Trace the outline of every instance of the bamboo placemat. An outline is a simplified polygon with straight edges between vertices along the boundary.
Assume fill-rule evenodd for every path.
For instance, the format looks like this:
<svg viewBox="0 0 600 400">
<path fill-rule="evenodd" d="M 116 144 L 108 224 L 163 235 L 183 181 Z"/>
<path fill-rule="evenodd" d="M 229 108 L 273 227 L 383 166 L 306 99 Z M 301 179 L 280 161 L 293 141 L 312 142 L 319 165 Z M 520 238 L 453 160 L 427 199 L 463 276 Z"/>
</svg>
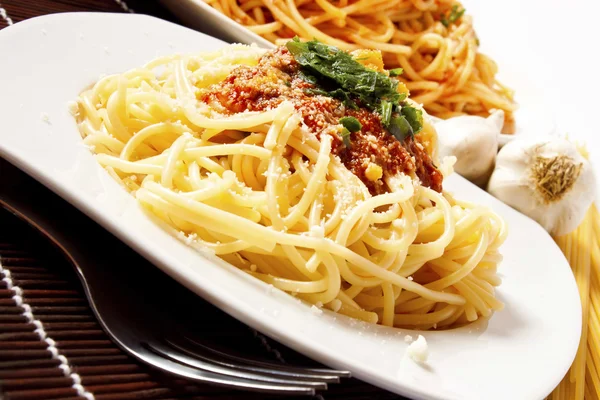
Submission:
<svg viewBox="0 0 600 400">
<path fill-rule="evenodd" d="M 125 354 L 103 332 L 88 305 L 74 271 L 64 257 L 27 224 L 0 208 L 0 400 L 88 399 L 105 400 L 149 399 L 281 399 L 282 397 L 230 390 L 173 378 L 153 370 Z M 176 22 L 176 18 L 156 1 L 145 0 L 0 0 L 0 29 L 28 18 L 56 12 L 83 11 L 129 12 L 146 13 Z M 277 362 L 284 360 L 293 364 L 310 362 L 300 355 L 257 333 L 207 304 L 216 314 L 211 325 L 223 330 L 217 334 L 225 338 L 232 348 L 237 347 L 247 353 Z M 348 379 L 339 384 L 331 384 L 329 389 L 314 398 L 359 400 L 364 399 L 402 399 L 397 396 L 354 379 Z M 7 173 L 0 158 L 0 191 Z M 2 57 L 0 62 L 10 62 L 10 57 Z"/>
</svg>

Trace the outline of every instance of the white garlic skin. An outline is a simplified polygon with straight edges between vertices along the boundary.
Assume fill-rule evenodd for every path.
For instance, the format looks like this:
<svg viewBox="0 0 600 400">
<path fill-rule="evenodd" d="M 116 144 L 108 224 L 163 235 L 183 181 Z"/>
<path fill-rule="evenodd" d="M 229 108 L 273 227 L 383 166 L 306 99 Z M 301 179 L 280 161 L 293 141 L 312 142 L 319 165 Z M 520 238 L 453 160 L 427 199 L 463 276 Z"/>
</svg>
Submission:
<svg viewBox="0 0 600 400">
<path fill-rule="evenodd" d="M 536 221 L 550 233 L 556 236 L 568 234 L 578 227 L 596 196 L 596 182 L 592 166 L 579 152 L 574 144 L 565 139 L 559 138 L 532 138 L 528 139 L 516 139 L 505 145 L 497 155 L 496 166 L 488 185 L 488 191 L 497 198 Z M 546 200 L 536 187 L 532 174 L 532 167 L 536 157 L 553 158 L 562 155 L 566 156 L 572 159 L 575 164 L 581 164 L 581 170 L 573 184 L 560 199 L 550 202 Z"/>
<path fill-rule="evenodd" d="M 438 135 L 440 159 L 447 156 L 455 156 L 457 160 L 454 169 L 457 173 L 479 186 L 485 186 L 494 168 L 498 146 L 498 140 L 504 121 L 504 111 L 496 110 L 487 118 L 476 116 L 460 116 L 441 121 L 435 124 Z"/>
</svg>

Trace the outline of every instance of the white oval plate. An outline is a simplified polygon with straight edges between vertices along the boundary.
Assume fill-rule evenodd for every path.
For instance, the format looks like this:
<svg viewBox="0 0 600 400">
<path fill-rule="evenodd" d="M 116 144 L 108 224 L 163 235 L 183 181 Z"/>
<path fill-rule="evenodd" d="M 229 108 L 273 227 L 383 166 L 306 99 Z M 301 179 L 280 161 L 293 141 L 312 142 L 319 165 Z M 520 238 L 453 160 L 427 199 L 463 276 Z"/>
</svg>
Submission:
<svg viewBox="0 0 600 400">
<path fill-rule="evenodd" d="M 581 314 L 578 293 L 569 265 L 551 238 L 541 227 L 458 176 L 448 179 L 445 186 L 462 198 L 488 205 L 505 218 L 511 230 L 502 250 L 505 258 L 499 268 L 504 280 L 497 295 L 506 305 L 505 310 L 484 321 L 457 330 L 423 333 L 429 344 L 430 358 L 426 366 L 420 366 L 407 357 L 404 336 L 415 332 L 366 324 L 326 311 L 320 315 L 313 313 L 309 306 L 261 282 L 216 258 L 200 254 L 155 225 L 141 210 L 134 199 L 109 177 L 83 145 L 74 120 L 67 110 L 67 104 L 102 74 L 120 72 L 143 64 L 156 56 L 179 52 L 215 50 L 225 44 L 221 41 L 164 21 L 141 15 L 79 13 L 51 15 L 22 22 L 0 32 L 0 54 L 4 55 L 0 68 L 0 154 L 73 204 L 178 281 L 236 318 L 294 349 L 331 367 L 350 370 L 355 377 L 400 394 L 417 399 L 529 399 L 541 399 L 558 384 L 574 358 L 581 330 Z"/>
</svg>

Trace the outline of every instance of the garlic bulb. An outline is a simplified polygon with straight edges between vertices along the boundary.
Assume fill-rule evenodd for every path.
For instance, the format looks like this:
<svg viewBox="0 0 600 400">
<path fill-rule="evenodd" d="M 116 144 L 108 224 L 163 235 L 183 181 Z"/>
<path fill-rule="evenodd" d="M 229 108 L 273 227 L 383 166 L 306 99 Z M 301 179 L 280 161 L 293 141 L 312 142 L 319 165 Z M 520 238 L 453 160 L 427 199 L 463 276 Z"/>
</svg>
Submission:
<svg viewBox="0 0 600 400">
<path fill-rule="evenodd" d="M 580 224 L 596 195 L 596 184 L 592 166 L 579 152 L 576 146 L 568 140 L 559 138 L 550 138 L 540 139 L 532 138 L 530 139 L 516 139 L 504 146 L 498 154 L 495 169 L 489 181 L 488 191 L 497 198 L 540 223 L 547 231 L 554 235 L 563 235 L 572 231 Z"/>
<path fill-rule="evenodd" d="M 484 186 L 487 182 L 494 168 L 496 156 L 498 149 L 498 142 L 504 121 L 504 111 L 495 109 L 487 118 L 476 116 L 461 116 L 439 121 L 435 125 L 438 135 L 440 158 L 447 156 L 454 156 L 458 159 L 453 168 L 456 172 L 477 185 Z"/>
</svg>

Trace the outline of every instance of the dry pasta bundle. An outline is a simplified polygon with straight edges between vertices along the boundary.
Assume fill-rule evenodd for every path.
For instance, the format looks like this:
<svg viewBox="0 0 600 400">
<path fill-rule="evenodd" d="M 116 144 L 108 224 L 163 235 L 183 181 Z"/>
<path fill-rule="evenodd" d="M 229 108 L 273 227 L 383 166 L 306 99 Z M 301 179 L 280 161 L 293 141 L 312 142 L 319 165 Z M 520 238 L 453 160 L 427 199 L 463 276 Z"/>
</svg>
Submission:
<svg viewBox="0 0 600 400">
<path fill-rule="evenodd" d="M 600 216 L 595 206 L 591 206 L 584 220 L 575 231 L 567 235 L 557 237 L 556 241 L 567 258 L 572 268 L 579 288 L 582 305 L 583 319 L 582 334 L 578 351 L 572 366 L 560 385 L 555 389 L 549 399 L 554 400 L 600 400 L 600 256 Z"/>
</svg>

